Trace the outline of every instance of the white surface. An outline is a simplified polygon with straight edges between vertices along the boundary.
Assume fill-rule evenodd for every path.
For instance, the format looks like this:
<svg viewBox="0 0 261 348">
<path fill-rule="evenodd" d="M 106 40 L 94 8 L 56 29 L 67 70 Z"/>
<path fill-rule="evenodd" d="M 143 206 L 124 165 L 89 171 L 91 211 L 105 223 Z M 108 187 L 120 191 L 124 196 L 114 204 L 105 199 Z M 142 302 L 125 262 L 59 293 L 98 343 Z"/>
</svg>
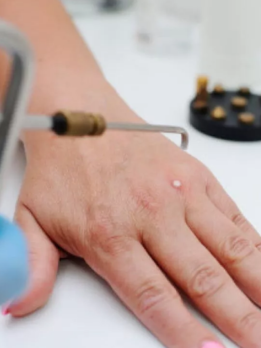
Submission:
<svg viewBox="0 0 261 348">
<path fill-rule="evenodd" d="M 242 209 L 248 218 L 261 230 L 260 210 L 261 206 L 261 143 L 247 144 L 234 143 L 213 139 L 203 135 L 192 129 L 188 124 L 188 102 L 194 91 L 194 82 L 196 70 L 196 54 L 192 53 L 188 56 L 173 58 L 151 57 L 137 53 L 133 41 L 134 23 L 131 15 L 114 15 L 78 20 L 78 25 L 100 62 L 108 78 L 119 92 L 138 113 L 150 122 L 171 124 L 186 127 L 189 131 L 191 139 L 190 152 L 205 163 L 215 174 Z M 68 348 L 119 348 L 158 348 L 163 347 L 124 307 L 104 283 L 85 267 L 67 261 L 62 263 L 54 294 L 48 306 L 34 315 L 22 320 L 0 319 L 0 346 L 4 348 L 55 348 L 59 347 Z M 5 194 L 5 203 L 2 208 L 5 213 L 12 214 L 22 174 L 23 162 L 21 150 L 15 160 Z M 228 347 L 235 347 L 224 339 Z"/>
<path fill-rule="evenodd" d="M 220 83 L 221 80 L 227 88 L 236 88 L 243 83 L 250 87 L 260 87 L 261 71 L 261 44 L 260 40 L 261 22 L 259 19 L 261 8 L 261 4 L 260 0 L 229 0 L 202 0 L 202 14 L 203 20 L 201 36 L 201 50 L 200 69 L 201 73 L 209 75 L 213 83 Z"/>
</svg>

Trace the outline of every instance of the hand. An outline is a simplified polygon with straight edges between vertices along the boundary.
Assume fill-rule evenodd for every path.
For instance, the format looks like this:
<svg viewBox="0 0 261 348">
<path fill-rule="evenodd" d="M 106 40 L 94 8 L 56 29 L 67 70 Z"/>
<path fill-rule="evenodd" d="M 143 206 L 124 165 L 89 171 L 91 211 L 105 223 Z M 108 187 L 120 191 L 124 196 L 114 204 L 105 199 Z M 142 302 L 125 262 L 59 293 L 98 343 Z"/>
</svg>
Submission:
<svg viewBox="0 0 261 348">
<path fill-rule="evenodd" d="M 114 132 L 94 139 L 62 139 L 48 135 L 42 135 L 40 141 L 26 144 L 27 159 L 28 163 L 24 183 L 17 208 L 16 219 L 27 235 L 30 250 L 32 273 L 30 291 L 21 301 L 10 308 L 12 316 L 23 316 L 43 306 L 52 292 L 61 255 L 56 245 L 67 253 L 82 258 L 102 277 L 106 280 L 125 303 L 137 316 L 167 347 L 218 347 L 207 342 L 218 342 L 217 338 L 194 318 L 185 307 L 175 287 L 181 288 L 202 312 L 228 336 L 244 348 L 255 348 L 260 346 L 261 333 L 261 315 L 252 301 L 261 306 L 261 237 L 246 220 L 209 171 L 201 164 L 160 135 L 130 134 Z M 132 121 L 138 121 L 133 114 Z"/>
</svg>

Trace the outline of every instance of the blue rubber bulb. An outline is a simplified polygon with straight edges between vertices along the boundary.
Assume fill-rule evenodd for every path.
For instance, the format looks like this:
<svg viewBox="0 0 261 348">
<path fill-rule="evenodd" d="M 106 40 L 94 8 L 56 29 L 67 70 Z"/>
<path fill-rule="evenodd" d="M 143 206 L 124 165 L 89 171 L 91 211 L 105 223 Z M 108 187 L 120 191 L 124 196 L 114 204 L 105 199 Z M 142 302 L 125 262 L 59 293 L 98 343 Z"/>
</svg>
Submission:
<svg viewBox="0 0 261 348">
<path fill-rule="evenodd" d="M 0 217 L 0 305 L 2 305 L 19 298 L 25 292 L 29 279 L 29 257 L 26 240 L 21 230 L 15 224 L 10 222 L 2 217 Z"/>
</svg>

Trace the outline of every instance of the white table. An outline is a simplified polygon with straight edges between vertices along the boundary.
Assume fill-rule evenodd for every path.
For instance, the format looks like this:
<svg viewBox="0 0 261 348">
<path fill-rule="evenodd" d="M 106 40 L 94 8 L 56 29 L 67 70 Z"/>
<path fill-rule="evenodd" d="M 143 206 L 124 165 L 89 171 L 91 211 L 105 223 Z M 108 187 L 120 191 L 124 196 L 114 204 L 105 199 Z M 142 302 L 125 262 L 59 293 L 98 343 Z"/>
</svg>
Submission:
<svg viewBox="0 0 261 348">
<path fill-rule="evenodd" d="M 99 15 L 85 19 L 77 19 L 77 24 L 102 66 L 107 77 L 134 110 L 148 121 L 154 123 L 168 123 L 186 127 L 190 134 L 190 152 L 205 163 L 215 174 L 242 209 L 247 217 L 261 230 L 260 208 L 261 204 L 261 143 L 241 144 L 217 140 L 203 135 L 192 129 L 188 123 L 188 102 L 194 92 L 194 84 L 196 73 L 196 54 L 192 52 L 186 56 L 167 58 L 148 56 L 137 52 L 133 38 L 135 23 L 132 13 L 117 15 Z M 52 299 L 44 309 L 29 317 L 21 320 L 6 318 L 0 318 L 0 346 L 4 348 L 54 348 L 58 347 L 69 348 L 158 348 L 162 346 L 132 315 L 120 302 L 108 287 L 85 266 L 66 261 L 61 264 L 56 286 Z M 24 166 L 23 154 L 21 150 L 17 155 L 6 189 L 2 211 L 12 216 Z M 233 347 L 233 344 L 224 339 L 228 347 Z"/>
</svg>

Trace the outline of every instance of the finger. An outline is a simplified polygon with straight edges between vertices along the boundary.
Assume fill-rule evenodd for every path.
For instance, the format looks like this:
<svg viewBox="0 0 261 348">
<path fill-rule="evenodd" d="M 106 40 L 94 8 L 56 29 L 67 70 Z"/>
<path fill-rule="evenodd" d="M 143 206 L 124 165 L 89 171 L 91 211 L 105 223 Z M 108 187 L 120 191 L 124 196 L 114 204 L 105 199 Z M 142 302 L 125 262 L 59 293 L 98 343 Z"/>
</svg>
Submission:
<svg viewBox="0 0 261 348">
<path fill-rule="evenodd" d="M 69 258 L 69 254 L 67 252 L 60 248 L 56 246 L 57 249 L 59 253 L 59 258 L 62 259 L 67 259 Z"/>
<path fill-rule="evenodd" d="M 212 341 L 217 342 L 216 337 L 200 324 L 193 317 L 184 306 L 178 293 L 155 264 L 140 244 L 136 240 L 120 237 L 116 237 L 101 243 L 94 252 L 96 261 L 85 259 L 112 287 L 119 296 L 146 326 L 169 348 L 178 347 L 188 348 L 195 347 L 204 347 L 208 348 L 207 343 Z"/>
<path fill-rule="evenodd" d="M 228 195 L 223 188 L 216 179 L 213 179 L 207 187 L 207 192 L 208 196 L 215 206 L 235 224 L 239 228 L 253 241 L 257 248 L 261 251 L 261 238 L 259 234 L 243 215 L 240 210 L 234 202 Z"/>
<path fill-rule="evenodd" d="M 232 280 L 218 262 L 198 240 L 188 227 L 183 223 L 171 228 L 171 223 L 173 226 L 173 220 L 169 219 L 169 228 L 164 233 L 151 229 L 144 242 L 147 249 L 164 271 L 168 274 L 171 279 L 183 289 L 202 312 L 209 318 L 228 336 L 236 342 L 242 347 L 248 348 L 257 347 L 260 342 L 261 315 L 255 307 L 250 301 L 237 287 Z"/>
<path fill-rule="evenodd" d="M 27 294 L 20 300 L 12 305 L 8 310 L 14 317 L 24 316 L 42 307 L 48 300 L 52 292 L 57 272 L 59 260 L 59 252 L 45 234 L 28 209 L 22 205 L 19 205 L 16 212 L 16 220 L 24 232 L 28 241 L 30 257 L 31 277 L 30 285 Z"/>
<path fill-rule="evenodd" d="M 226 269 L 240 287 L 252 300 L 261 306 L 261 254 L 254 245 L 253 241 L 224 215 L 210 202 L 208 198 L 203 198 L 200 205 L 196 205 L 190 208 L 187 215 L 187 221 L 190 227 L 203 244 L 205 245 Z"/>
</svg>

